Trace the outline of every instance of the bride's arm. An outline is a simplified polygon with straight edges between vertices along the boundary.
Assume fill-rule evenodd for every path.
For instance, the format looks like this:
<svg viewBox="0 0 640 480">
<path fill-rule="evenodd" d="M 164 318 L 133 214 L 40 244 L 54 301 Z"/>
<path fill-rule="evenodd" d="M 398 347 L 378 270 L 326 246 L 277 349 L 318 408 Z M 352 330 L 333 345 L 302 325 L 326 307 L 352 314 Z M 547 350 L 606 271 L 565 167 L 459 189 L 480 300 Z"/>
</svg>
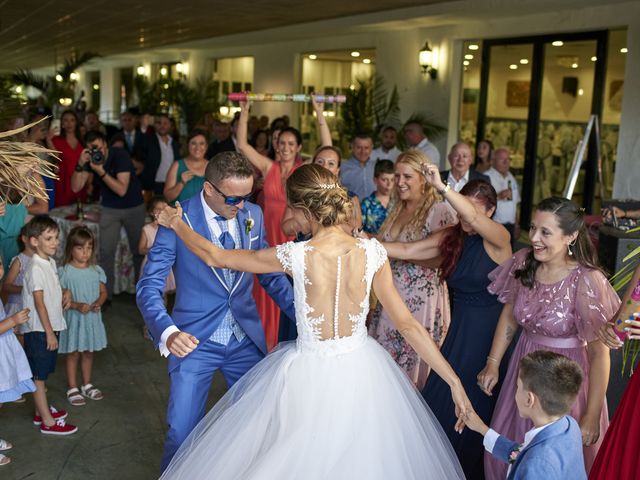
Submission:
<svg viewBox="0 0 640 480">
<path fill-rule="evenodd" d="M 471 405 L 459 378 L 449 364 L 442 355 L 438 347 L 426 330 L 413 316 L 406 306 L 394 285 L 389 263 L 387 260 L 384 265 L 375 276 L 373 282 L 373 287 L 376 295 L 387 313 L 398 330 L 418 354 L 450 387 L 458 416 L 463 419 Z"/>
<path fill-rule="evenodd" d="M 444 228 L 433 233 L 426 238 L 422 240 L 411 242 L 381 242 L 387 251 L 388 257 L 403 260 L 430 260 L 439 257 L 440 253 L 439 245 L 443 235 L 449 228 Z"/>
<path fill-rule="evenodd" d="M 177 202 L 177 208 L 166 207 L 158 217 L 158 221 L 162 226 L 173 229 L 177 235 L 193 253 L 209 266 L 261 274 L 262 273 L 283 272 L 282 267 L 276 256 L 275 248 L 256 250 L 227 250 L 219 248 L 190 228 L 182 219 L 182 209 Z"/>
</svg>

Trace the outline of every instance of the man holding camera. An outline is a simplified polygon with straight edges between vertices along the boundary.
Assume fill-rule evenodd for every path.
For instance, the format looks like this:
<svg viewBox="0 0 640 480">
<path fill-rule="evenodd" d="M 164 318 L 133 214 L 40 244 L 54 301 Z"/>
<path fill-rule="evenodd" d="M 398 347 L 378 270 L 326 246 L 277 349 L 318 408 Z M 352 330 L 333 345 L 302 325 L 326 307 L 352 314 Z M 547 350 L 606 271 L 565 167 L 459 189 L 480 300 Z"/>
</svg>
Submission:
<svg viewBox="0 0 640 480">
<path fill-rule="evenodd" d="M 94 181 L 99 185 L 102 206 L 99 225 L 100 239 L 100 264 L 106 272 L 108 296 L 110 301 L 113 294 L 115 254 L 120 236 L 120 228 L 124 226 L 133 257 L 135 273 L 137 279 L 142 258 L 137 248 L 145 218 L 145 210 L 140 182 L 135 174 L 135 170 L 128 153 L 123 148 L 108 148 L 106 137 L 101 132 L 91 131 L 85 137 L 87 148 L 82 152 L 71 180 L 71 188 L 75 193 Z"/>
</svg>

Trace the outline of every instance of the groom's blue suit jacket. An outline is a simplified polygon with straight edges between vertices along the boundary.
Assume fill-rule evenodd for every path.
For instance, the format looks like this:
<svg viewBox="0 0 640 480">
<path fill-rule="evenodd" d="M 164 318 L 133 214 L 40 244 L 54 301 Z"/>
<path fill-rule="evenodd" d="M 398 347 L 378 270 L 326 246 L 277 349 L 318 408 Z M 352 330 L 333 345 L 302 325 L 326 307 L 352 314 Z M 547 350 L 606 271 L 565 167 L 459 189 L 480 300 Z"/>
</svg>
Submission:
<svg viewBox="0 0 640 480">
<path fill-rule="evenodd" d="M 201 344 L 207 341 L 225 316 L 227 309 L 231 309 L 233 316 L 248 336 L 266 356 L 267 350 L 263 327 L 252 294 L 253 274 L 237 271 L 232 288 L 227 287 L 222 270 L 208 266 L 190 251 L 171 229 L 160 227 L 154 243 L 149 252 L 143 273 L 137 285 L 137 304 L 157 346 L 165 329 L 171 325 L 198 338 Z M 260 249 L 269 247 L 264 238 L 265 233 L 261 208 L 245 201 L 244 208 L 238 211 L 237 217 L 242 249 Z M 261 284 L 288 317 L 295 318 L 292 287 L 283 273 L 257 275 Z M 211 240 L 211 235 L 205 216 L 200 195 L 196 195 L 190 199 L 181 203 L 183 210 L 183 220 L 202 236 Z M 171 316 L 167 313 L 163 298 L 167 275 L 172 267 L 174 272 L 177 287 L 175 305 Z M 169 355 L 169 371 L 181 363 L 181 358 Z M 253 227 L 248 231 L 248 219 L 253 219 Z"/>
</svg>

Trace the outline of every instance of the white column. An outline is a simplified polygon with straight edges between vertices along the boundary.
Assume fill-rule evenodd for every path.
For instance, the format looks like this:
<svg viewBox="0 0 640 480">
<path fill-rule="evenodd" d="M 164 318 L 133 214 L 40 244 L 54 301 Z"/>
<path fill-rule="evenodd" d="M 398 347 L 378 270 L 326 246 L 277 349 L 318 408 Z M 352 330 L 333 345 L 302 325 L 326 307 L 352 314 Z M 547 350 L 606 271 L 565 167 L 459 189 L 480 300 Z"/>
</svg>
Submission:
<svg viewBox="0 0 640 480">
<path fill-rule="evenodd" d="M 105 66 L 100 69 L 100 107 L 99 116 L 102 122 L 111 123 L 117 122 L 119 117 L 120 99 L 120 82 L 119 69 L 111 66 Z"/>
</svg>

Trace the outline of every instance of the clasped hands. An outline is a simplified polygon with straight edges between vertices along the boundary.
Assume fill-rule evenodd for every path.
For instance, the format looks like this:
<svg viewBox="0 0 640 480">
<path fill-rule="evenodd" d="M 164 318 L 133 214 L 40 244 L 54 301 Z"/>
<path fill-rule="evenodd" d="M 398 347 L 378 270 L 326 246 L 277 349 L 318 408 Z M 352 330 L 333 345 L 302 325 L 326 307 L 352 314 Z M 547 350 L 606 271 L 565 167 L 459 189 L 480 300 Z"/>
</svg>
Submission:
<svg viewBox="0 0 640 480">
<path fill-rule="evenodd" d="M 175 203 L 176 207 L 175 208 L 168 206 L 163 209 L 157 216 L 157 220 L 159 224 L 167 228 L 173 229 L 179 220 L 181 219 L 183 210 L 179 202 Z"/>
</svg>

